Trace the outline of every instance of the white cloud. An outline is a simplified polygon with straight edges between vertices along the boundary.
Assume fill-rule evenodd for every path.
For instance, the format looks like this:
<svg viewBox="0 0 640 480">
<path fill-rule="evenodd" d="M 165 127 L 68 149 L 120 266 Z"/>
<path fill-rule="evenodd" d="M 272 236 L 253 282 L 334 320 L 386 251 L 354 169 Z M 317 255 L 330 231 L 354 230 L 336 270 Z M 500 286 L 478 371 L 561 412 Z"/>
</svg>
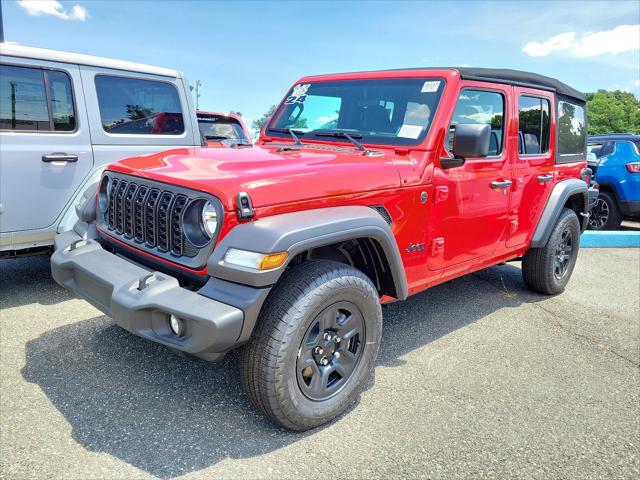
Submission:
<svg viewBox="0 0 640 480">
<path fill-rule="evenodd" d="M 28 14 L 33 16 L 50 15 L 66 20 L 75 20 L 84 21 L 88 17 L 88 13 L 86 9 L 79 5 L 74 5 L 70 11 L 66 11 L 58 0 L 18 0 L 17 2 L 19 6 L 23 8 Z"/>
<path fill-rule="evenodd" d="M 635 80 L 633 84 L 635 85 L 633 86 L 640 87 L 640 80 Z"/>
<path fill-rule="evenodd" d="M 550 38 L 542 43 L 534 41 L 528 42 L 523 48 L 523 52 L 532 57 L 539 57 L 546 56 L 556 51 L 565 51 L 577 57 L 589 57 L 607 54 L 615 54 L 634 51 L 640 49 L 640 25 L 620 25 L 610 30 L 584 33 L 579 40 L 575 32 L 567 32 Z"/>
</svg>

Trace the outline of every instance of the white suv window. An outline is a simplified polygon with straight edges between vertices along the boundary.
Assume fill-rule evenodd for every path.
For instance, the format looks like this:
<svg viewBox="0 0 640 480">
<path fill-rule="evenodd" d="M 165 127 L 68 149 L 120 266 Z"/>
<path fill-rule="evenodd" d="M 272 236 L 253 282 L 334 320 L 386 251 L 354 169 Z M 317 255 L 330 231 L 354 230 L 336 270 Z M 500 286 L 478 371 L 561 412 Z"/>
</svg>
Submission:
<svg viewBox="0 0 640 480">
<path fill-rule="evenodd" d="M 184 121 L 178 93 L 174 86 L 165 82 L 106 75 L 96 75 L 95 81 L 102 126 L 106 133 L 112 134 L 179 135 L 184 133 Z"/>
<path fill-rule="evenodd" d="M 71 83 L 67 74 L 61 71 L 9 65 L 0 65 L 0 129 L 4 130 L 42 132 L 73 132 L 76 127 L 76 120 Z"/>
</svg>

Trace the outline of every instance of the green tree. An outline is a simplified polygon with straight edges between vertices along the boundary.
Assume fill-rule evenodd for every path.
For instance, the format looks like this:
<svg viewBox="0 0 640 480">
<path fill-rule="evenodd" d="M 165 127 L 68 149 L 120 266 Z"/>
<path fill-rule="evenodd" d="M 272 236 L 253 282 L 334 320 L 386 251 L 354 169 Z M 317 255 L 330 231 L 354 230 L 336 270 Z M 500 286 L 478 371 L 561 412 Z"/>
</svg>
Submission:
<svg viewBox="0 0 640 480">
<path fill-rule="evenodd" d="M 252 121 L 251 126 L 256 132 L 261 132 L 263 128 L 275 110 L 277 105 L 271 105 L 267 111 L 258 119 Z"/>
<path fill-rule="evenodd" d="M 261 132 L 263 128 L 273 114 L 277 106 L 272 104 L 267 111 L 259 118 L 251 122 L 251 128 L 257 132 Z M 307 119 L 303 117 L 299 116 L 292 123 L 285 126 L 287 128 L 307 128 L 308 124 Z"/>
<path fill-rule="evenodd" d="M 148 108 L 143 108 L 142 106 L 134 104 L 128 104 L 124 107 L 126 107 L 127 116 L 132 120 L 142 119 L 150 116 L 154 113 L 152 109 Z"/>
<path fill-rule="evenodd" d="M 632 93 L 620 91 L 607 91 L 601 89 L 594 93 L 587 93 L 588 134 L 627 133 L 640 133 L 640 101 Z"/>
</svg>

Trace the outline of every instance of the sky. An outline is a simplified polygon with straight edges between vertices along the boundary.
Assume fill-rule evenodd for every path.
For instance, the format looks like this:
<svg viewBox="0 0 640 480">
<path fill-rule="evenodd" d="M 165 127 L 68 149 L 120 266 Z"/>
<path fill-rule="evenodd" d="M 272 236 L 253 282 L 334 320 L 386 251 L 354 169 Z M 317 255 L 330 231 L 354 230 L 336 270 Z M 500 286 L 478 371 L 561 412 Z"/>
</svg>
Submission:
<svg viewBox="0 0 640 480">
<path fill-rule="evenodd" d="M 640 97 L 640 5 L 639 1 L 461 1 L 440 2 L 432 1 L 252 1 L 92 0 L 60 1 L 2 0 L 5 41 L 21 44 L 110 57 L 178 69 L 184 72 L 192 85 L 199 79 L 202 83 L 199 104 L 200 109 L 225 112 L 240 111 L 248 122 L 261 116 L 269 106 L 280 101 L 291 85 L 301 76 L 338 72 L 426 66 L 466 66 L 522 69 L 555 77 L 582 91 L 594 91 L 601 88 L 627 90 Z"/>
</svg>

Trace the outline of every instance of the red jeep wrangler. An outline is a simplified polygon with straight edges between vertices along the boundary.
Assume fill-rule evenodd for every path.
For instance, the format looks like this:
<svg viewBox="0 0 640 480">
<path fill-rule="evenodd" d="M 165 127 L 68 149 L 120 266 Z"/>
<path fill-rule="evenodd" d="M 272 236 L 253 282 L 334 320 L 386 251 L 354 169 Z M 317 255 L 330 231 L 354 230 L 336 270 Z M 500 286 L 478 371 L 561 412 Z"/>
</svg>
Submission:
<svg viewBox="0 0 640 480">
<path fill-rule="evenodd" d="M 585 95 L 552 78 L 511 70 L 464 68 L 423 68 L 305 77 L 294 85 L 279 105 L 254 147 L 235 149 L 187 148 L 123 160 L 108 167 L 93 193 L 77 206 L 80 220 L 73 230 L 57 236 L 51 271 L 57 282 L 82 296 L 131 332 L 174 349 L 213 361 L 242 344 L 241 377 L 252 403 L 277 423 L 294 430 L 310 429 L 337 417 L 357 395 L 374 366 L 381 337 L 383 303 L 403 299 L 445 281 L 510 260 L 521 259 L 526 287 L 543 294 L 562 293 L 575 265 L 581 232 L 587 225 L 587 192 Z"/>
</svg>

